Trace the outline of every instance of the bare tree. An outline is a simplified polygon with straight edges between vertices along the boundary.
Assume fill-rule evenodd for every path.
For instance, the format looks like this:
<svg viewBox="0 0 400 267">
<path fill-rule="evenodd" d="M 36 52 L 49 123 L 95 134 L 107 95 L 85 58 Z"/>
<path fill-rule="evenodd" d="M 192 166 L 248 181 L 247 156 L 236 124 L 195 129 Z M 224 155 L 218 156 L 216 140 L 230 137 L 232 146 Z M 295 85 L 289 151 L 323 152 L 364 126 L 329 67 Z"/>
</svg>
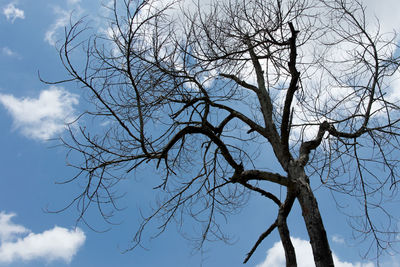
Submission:
<svg viewBox="0 0 400 267">
<path fill-rule="evenodd" d="M 299 202 L 310 240 L 316 266 L 333 266 L 331 251 L 316 198 L 310 185 L 325 186 L 336 192 L 354 197 L 361 206 L 361 214 L 352 214 L 354 229 L 369 241 L 378 255 L 396 241 L 396 225 L 391 223 L 393 218 L 382 204 L 395 197 L 398 168 L 397 154 L 399 129 L 399 108 L 396 96 L 390 84 L 399 67 L 395 34 L 381 34 L 378 21 L 369 25 L 360 0 L 247 0 L 215 1 L 208 5 L 200 4 L 190 8 L 180 1 L 169 2 L 124 0 L 114 2 L 107 34 L 91 34 L 81 20 L 66 30 L 65 41 L 58 52 L 70 78 L 59 82 L 77 81 L 90 95 L 95 110 L 82 114 L 107 123 L 102 129 L 85 128 L 81 119 L 79 130 L 71 126 L 71 138 L 63 141 L 68 148 L 81 154 L 83 163 L 75 166 L 80 172 L 73 180 L 85 181 L 85 189 L 73 200 L 83 215 L 90 205 L 95 203 L 106 220 L 115 203 L 113 187 L 123 178 L 142 165 L 153 166 L 162 174 L 158 190 L 165 196 L 151 215 L 145 218 L 135 237 L 135 245 L 140 244 L 143 230 L 151 219 L 162 218 L 161 232 L 174 219 L 190 216 L 204 226 L 199 245 L 210 238 L 225 239 L 217 218 L 236 210 L 254 192 L 272 200 L 277 206 L 276 218 L 256 242 L 243 262 L 248 261 L 259 245 L 273 230 L 278 230 L 285 252 L 287 266 L 296 266 L 296 259 L 286 220 L 295 201 Z M 272 172 L 265 168 L 265 153 L 276 158 L 282 168 Z M 272 183 L 283 187 L 286 197 L 282 200 L 270 190 Z M 86 57 L 86 62 L 72 60 L 77 47 L 83 47 Z"/>
</svg>

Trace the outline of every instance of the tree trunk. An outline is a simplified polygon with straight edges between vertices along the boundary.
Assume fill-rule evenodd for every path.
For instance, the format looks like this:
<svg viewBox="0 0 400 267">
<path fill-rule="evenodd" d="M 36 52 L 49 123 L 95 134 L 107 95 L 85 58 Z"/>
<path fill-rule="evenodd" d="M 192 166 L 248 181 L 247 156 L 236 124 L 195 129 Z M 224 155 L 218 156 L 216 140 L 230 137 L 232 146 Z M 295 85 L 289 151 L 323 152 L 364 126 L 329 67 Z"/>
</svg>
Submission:
<svg viewBox="0 0 400 267">
<path fill-rule="evenodd" d="M 332 255 L 326 233 L 318 206 L 317 202 L 309 184 L 309 180 L 304 171 L 304 167 L 295 167 L 291 173 L 291 177 L 296 177 L 292 180 L 294 183 L 294 189 L 297 194 L 297 198 L 300 204 L 302 210 L 302 214 L 305 222 L 308 233 L 316 267 L 329 267 L 334 266 Z"/>
</svg>

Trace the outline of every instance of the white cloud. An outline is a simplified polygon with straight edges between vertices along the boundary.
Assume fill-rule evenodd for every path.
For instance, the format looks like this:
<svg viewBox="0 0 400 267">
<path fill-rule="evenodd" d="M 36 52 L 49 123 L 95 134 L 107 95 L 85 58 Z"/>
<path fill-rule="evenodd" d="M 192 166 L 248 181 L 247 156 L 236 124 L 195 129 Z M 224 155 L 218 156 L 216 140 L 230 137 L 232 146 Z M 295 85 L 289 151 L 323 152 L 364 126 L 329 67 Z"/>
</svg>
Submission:
<svg viewBox="0 0 400 267">
<path fill-rule="evenodd" d="M 17 18 L 24 19 L 25 17 L 24 11 L 18 8 L 17 9 L 13 3 L 9 3 L 8 5 L 3 8 L 3 14 L 6 16 L 7 20 L 11 21 L 13 23 Z"/>
<path fill-rule="evenodd" d="M 65 128 L 65 123 L 71 122 L 73 120 L 75 111 L 74 106 L 78 104 L 78 95 L 72 94 L 60 87 L 51 86 L 48 90 L 43 90 L 40 94 L 38 98 L 17 98 L 12 95 L 0 94 L 0 103 L 3 104 L 14 119 L 14 128 L 20 130 L 23 135 L 30 138 L 40 140 L 46 140 L 60 134 Z"/>
<path fill-rule="evenodd" d="M 298 267 L 311 267 L 315 266 L 313 258 L 311 246 L 308 241 L 297 238 L 291 238 L 296 251 L 296 256 Z M 257 265 L 256 267 L 278 267 L 285 266 L 286 263 L 285 258 L 283 247 L 281 242 L 276 242 L 273 247 L 268 250 L 266 258 L 263 262 Z M 374 264 L 370 262 L 366 263 L 351 263 L 343 261 L 340 261 L 338 257 L 333 253 L 334 263 L 336 267 L 374 267 Z"/>
<path fill-rule="evenodd" d="M 20 225 L 17 225 L 11 222 L 11 219 L 16 215 L 13 213 L 7 214 L 3 212 L 0 212 L 0 243 L 6 242 L 12 240 L 16 235 L 26 233 L 30 231 L 24 227 Z"/>
<path fill-rule="evenodd" d="M 78 228 L 75 230 L 69 230 L 65 228 L 55 226 L 54 228 L 38 234 L 31 233 L 27 236 L 14 242 L 10 242 L 2 243 L 0 247 L 0 262 L 6 263 L 10 263 L 18 260 L 22 260 L 26 261 L 41 258 L 47 261 L 62 260 L 69 263 L 72 259 L 78 250 L 83 244 L 86 238 L 82 230 Z"/>
<path fill-rule="evenodd" d="M 22 238 L 18 236 L 29 231 L 23 226 L 14 224 L 9 220 L 16 215 L 14 214 L 7 214 L 1 211 L 0 216 L 0 235 L 1 239 L 0 252 L 0 263 L 11 263 L 20 260 L 27 261 L 37 259 L 43 259 L 48 262 L 56 260 L 63 260 L 68 263 L 70 262 L 80 247 L 84 244 L 86 237 L 83 231 L 78 228 L 74 230 L 68 230 L 68 229 L 56 226 L 52 229 L 37 234 L 31 233 Z M 14 241 L 11 239 L 17 239 Z"/>
</svg>

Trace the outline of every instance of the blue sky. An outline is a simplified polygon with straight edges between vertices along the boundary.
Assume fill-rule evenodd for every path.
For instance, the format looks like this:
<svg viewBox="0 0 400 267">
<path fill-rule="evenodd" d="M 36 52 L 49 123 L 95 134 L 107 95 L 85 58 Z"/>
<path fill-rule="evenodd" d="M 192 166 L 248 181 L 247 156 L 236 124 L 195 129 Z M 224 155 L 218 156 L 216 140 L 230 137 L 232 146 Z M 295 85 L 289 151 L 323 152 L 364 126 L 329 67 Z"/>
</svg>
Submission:
<svg viewBox="0 0 400 267">
<path fill-rule="evenodd" d="M 74 207 L 56 215 L 45 211 L 61 209 L 80 191 L 79 184 L 58 185 L 54 182 L 72 177 L 74 170 L 66 167 L 65 150 L 46 140 L 65 134 L 64 124 L 85 109 L 85 98 L 77 85 L 50 86 L 38 81 L 38 70 L 45 79 L 55 80 L 62 79 L 65 75 L 54 46 L 63 36 L 63 27 L 69 22 L 69 15 L 73 10 L 76 17 L 87 15 L 96 23 L 105 13 L 98 0 L 34 0 L 0 0 L 0 148 L 0 266 L 139 266 L 242 266 L 241 262 L 261 233 L 269 226 L 275 215 L 273 204 L 255 195 L 239 214 L 228 217 L 227 222 L 222 222 L 228 234 L 233 237 L 231 246 L 220 242 L 207 243 L 203 251 L 195 251 L 189 242 L 171 225 L 165 233 L 156 239 L 147 242 L 147 250 L 139 248 L 124 254 L 120 253 L 128 247 L 140 220 L 139 210 L 147 211 L 154 198 L 151 187 L 158 182 L 146 178 L 154 176 L 149 169 L 131 176 L 120 185 L 120 190 L 127 193 L 120 203 L 125 209 L 118 213 L 115 218 L 119 225 L 111 226 L 104 223 L 95 209 L 87 213 L 88 223 L 99 230 L 110 228 L 107 232 L 99 233 L 92 230 L 82 223 L 76 224 L 78 213 Z M 376 266 L 371 262 L 362 260 L 359 254 L 360 245 L 354 242 L 346 219 L 336 208 L 327 190 L 319 188 L 316 192 L 332 248 L 337 258 L 337 266 Z M 275 232 L 261 245 L 247 266 L 281 266 L 283 255 L 278 243 L 278 236 Z M 312 255 L 305 241 L 307 237 L 298 204 L 289 218 L 289 227 L 299 254 L 301 266 L 307 266 Z M 396 0 L 368 1 L 375 14 L 381 19 L 384 29 L 400 29 L 400 5 Z M 400 266 L 397 262 L 398 257 L 387 257 L 382 259 L 386 266 Z"/>
</svg>

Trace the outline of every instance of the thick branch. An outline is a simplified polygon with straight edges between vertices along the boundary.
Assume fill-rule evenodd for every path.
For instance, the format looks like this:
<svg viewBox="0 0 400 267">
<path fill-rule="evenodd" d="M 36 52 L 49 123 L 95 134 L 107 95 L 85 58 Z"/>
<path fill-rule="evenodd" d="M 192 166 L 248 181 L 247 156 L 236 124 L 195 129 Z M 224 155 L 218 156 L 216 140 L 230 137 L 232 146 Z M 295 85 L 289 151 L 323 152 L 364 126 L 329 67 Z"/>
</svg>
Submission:
<svg viewBox="0 0 400 267">
<path fill-rule="evenodd" d="M 293 24 L 289 21 L 289 25 L 291 32 L 292 36 L 289 40 L 290 46 L 290 59 L 288 63 L 289 71 L 290 71 L 291 79 L 289 87 L 286 94 L 285 104 L 284 105 L 282 118 L 281 129 L 281 144 L 283 145 L 284 153 L 289 155 L 289 133 L 290 131 L 289 126 L 291 105 L 292 103 L 294 94 L 298 88 L 298 82 L 300 77 L 300 73 L 298 71 L 296 67 L 297 50 L 296 43 L 296 39 L 298 32 L 294 28 Z"/>
<path fill-rule="evenodd" d="M 318 133 L 316 138 L 310 141 L 305 142 L 301 144 L 300 150 L 300 154 L 299 159 L 302 166 L 305 166 L 309 159 L 309 155 L 311 151 L 315 149 L 321 144 L 323 136 L 324 136 L 325 132 L 331 128 L 331 125 L 326 121 L 324 121 L 319 127 Z"/>
<path fill-rule="evenodd" d="M 351 139 L 360 137 L 360 136 L 366 132 L 367 132 L 367 128 L 366 128 L 362 126 L 355 132 L 353 133 L 348 133 L 335 130 L 337 129 L 332 125 L 330 125 L 328 129 L 327 129 L 330 135 L 337 137 L 347 138 L 351 138 Z"/>
<path fill-rule="evenodd" d="M 247 170 L 240 173 L 235 174 L 231 179 L 233 182 L 246 182 L 252 180 L 268 181 L 271 182 L 282 185 L 287 187 L 289 185 L 288 180 L 287 178 L 281 175 L 276 173 L 272 173 L 264 171 L 256 170 Z"/>
<path fill-rule="evenodd" d="M 229 114 L 218 126 L 216 129 L 217 133 L 220 134 L 222 133 L 224 128 L 229 122 L 230 121 L 234 118 L 236 117 L 232 114 Z"/>
<path fill-rule="evenodd" d="M 282 150 L 280 138 L 273 119 L 273 106 L 271 98 L 267 90 L 264 76 L 264 72 L 262 68 L 258 57 L 255 52 L 253 48 L 250 40 L 246 40 L 249 51 L 257 79 L 258 88 L 259 90 L 257 95 L 260 104 L 261 110 L 264 120 L 265 128 L 265 132 L 264 136 L 267 138 L 271 145 L 278 160 L 283 168 L 283 169 L 287 170 L 288 163 L 291 156 L 287 151 Z"/>
<path fill-rule="evenodd" d="M 264 118 L 265 123 L 265 127 L 271 127 L 273 123 L 272 117 L 273 111 L 273 107 L 271 99 L 267 91 L 264 76 L 264 71 L 263 71 L 260 63 L 252 45 L 250 41 L 251 40 L 247 40 L 247 44 L 249 48 L 249 51 L 251 58 L 255 71 L 257 79 L 258 90 L 259 92 L 258 96 L 260 101 L 262 111 Z"/>
</svg>

